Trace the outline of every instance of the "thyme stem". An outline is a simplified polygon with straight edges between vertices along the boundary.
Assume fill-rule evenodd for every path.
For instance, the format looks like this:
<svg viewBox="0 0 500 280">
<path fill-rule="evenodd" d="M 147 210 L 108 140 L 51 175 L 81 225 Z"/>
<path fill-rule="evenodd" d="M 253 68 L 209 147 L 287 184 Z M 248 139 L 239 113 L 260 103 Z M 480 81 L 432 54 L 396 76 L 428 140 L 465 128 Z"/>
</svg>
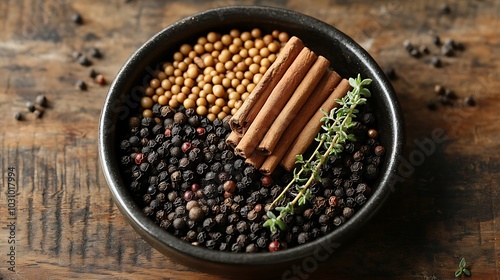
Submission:
<svg viewBox="0 0 500 280">
<path fill-rule="evenodd" d="M 294 177 L 275 200 L 271 203 L 269 211 L 267 213 L 268 218 L 263 226 L 270 227 L 271 232 L 276 232 L 278 227 L 283 230 L 286 228 L 286 224 L 282 220 L 287 213 L 294 214 L 294 205 L 304 205 L 311 194 L 309 187 L 319 178 L 319 172 L 330 154 L 337 154 L 341 152 L 343 148 L 342 144 L 349 140 L 354 140 L 354 135 L 347 135 L 347 129 L 355 124 L 351 121 L 357 112 L 356 106 L 367 103 L 365 97 L 370 97 L 370 91 L 364 87 L 371 83 L 370 79 L 361 80 L 360 74 L 358 77 L 349 79 L 349 83 L 352 87 L 345 97 L 335 101 L 343 107 L 333 109 L 329 112 L 324 111 L 325 117 L 320 121 L 325 123 L 322 127 L 327 131 L 319 133 L 317 138 L 318 144 L 311 157 L 304 162 L 302 155 L 297 155 L 297 163 L 301 163 L 301 167 L 299 171 L 294 170 Z M 275 207 L 280 212 L 277 218 L 272 211 L 277 204 L 284 199 L 285 196 L 293 185 L 305 181 L 304 185 L 297 185 L 296 188 L 299 191 L 292 201 L 285 206 Z M 312 171 L 308 178 L 301 179 L 302 172 Z M 322 147 L 326 148 L 325 153 L 319 153 Z"/>
</svg>

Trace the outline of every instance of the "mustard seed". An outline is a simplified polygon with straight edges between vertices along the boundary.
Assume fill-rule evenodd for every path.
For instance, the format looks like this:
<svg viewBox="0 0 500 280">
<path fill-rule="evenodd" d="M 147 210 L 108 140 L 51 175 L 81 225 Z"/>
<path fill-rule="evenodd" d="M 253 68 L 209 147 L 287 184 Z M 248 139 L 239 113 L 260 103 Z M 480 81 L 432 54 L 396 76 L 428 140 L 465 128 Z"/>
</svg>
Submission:
<svg viewBox="0 0 500 280">
<path fill-rule="evenodd" d="M 206 116 L 210 119 L 224 118 L 235 113 L 243 101 L 253 89 L 275 59 L 282 43 L 279 38 L 280 35 L 282 40 L 289 37 L 287 33 L 264 34 L 259 28 L 255 28 L 250 31 L 240 31 L 236 29 L 231 30 L 226 35 L 215 32 L 209 32 L 204 36 L 199 37 L 195 45 L 182 44 L 177 51 L 172 54 L 173 61 L 162 63 L 163 71 L 157 72 L 156 78 L 152 79 L 149 85 L 145 90 L 145 96 L 149 97 L 154 104 L 168 105 L 176 109 L 180 104 L 185 108 L 193 108 L 198 114 Z M 146 105 L 150 105 L 149 99 L 145 99 Z M 229 105 L 228 101 L 234 99 Z"/>
</svg>

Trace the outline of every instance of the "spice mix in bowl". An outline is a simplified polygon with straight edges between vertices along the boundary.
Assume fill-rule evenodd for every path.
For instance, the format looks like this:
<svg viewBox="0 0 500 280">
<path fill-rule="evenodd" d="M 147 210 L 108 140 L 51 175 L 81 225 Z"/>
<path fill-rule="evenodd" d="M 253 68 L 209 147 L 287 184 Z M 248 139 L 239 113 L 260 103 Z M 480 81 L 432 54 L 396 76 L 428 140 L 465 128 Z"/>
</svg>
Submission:
<svg viewBox="0 0 500 280">
<path fill-rule="evenodd" d="M 402 126 L 398 104 L 392 88 L 381 70 L 367 53 L 347 36 L 329 25 L 296 12 L 266 7 L 227 7 L 207 11 L 172 24 L 144 44 L 126 63 L 111 86 L 101 118 L 100 129 L 100 147 L 103 169 L 118 207 L 136 230 L 154 247 L 179 261 L 216 272 L 236 272 L 245 267 L 276 270 L 333 244 L 337 247 L 359 229 L 378 209 L 391 191 L 393 171 L 402 146 Z"/>
</svg>

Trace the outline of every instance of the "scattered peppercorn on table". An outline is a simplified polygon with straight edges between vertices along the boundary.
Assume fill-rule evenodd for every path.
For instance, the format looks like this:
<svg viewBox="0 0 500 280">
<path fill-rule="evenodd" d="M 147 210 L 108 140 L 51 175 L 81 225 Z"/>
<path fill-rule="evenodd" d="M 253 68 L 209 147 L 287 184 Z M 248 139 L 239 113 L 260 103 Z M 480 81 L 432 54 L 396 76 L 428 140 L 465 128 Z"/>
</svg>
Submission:
<svg viewBox="0 0 500 280">
<path fill-rule="evenodd" d="M 0 134 L 2 171 L 0 201 L 0 279 L 65 279 L 69 278 L 104 279 L 170 278 L 175 279 L 220 279 L 215 275 L 208 275 L 183 266 L 154 250 L 136 234 L 114 206 L 98 162 L 97 139 L 98 116 L 109 84 L 120 67 L 139 45 L 167 25 L 179 19 L 210 8 L 231 4 L 226 1 L 168 2 L 142 1 L 49 1 L 6 1 L 0 3 L 1 26 L 0 45 Z M 466 259 L 466 267 L 476 279 L 494 279 L 499 278 L 500 200 L 496 190 L 500 177 L 500 127 L 498 114 L 500 83 L 500 30 L 500 3 L 493 1 L 449 1 L 445 4 L 431 1 L 387 1 L 357 1 L 353 3 L 314 1 L 303 3 L 292 1 L 270 1 L 268 5 L 293 9 L 332 24 L 362 45 L 387 71 L 398 94 L 405 117 L 407 133 L 405 158 L 400 158 L 399 181 L 389 202 L 352 242 L 337 249 L 328 260 L 308 262 L 287 274 L 288 279 L 329 279 L 333 277 L 341 279 L 451 279 Z M 146 117 L 154 104 L 176 106 L 181 104 L 212 120 L 234 115 L 276 57 L 279 46 L 267 43 L 267 48 L 260 47 L 267 35 L 249 33 L 249 38 L 263 36 L 262 41 L 242 40 L 240 44 L 250 51 L 260 51 L 261 60 L 248 62 L 253 76 L 221 79 L 209 55 L 202 60 L 184 60 L 192 50 L 200 54 L 216 50 L 227 38 L 210 34 L 197 46 L 182 46 L 171 62 L 164 65 L 165 73 L 181 71 L 186 75 L 177 78 L 152 80 L 141 103 Z M 224 67 L 234 69 L 244 60 L 242 55 L 229 57 L 230 49 L 219 54 Z M 200 65 L 207 66 L 206 81 L 193 85 Z M 193 220 L 202 219 L 203 213 L 191 202 L 189 214 Z M 286 41 L 288 34 L 274 34 L 277 41 Z M 224 84 L 230 85 L 236 90 L 222 94 Z M 223 189 L 231 194 L 235 186 L 228 183 Z"/>
</svg>

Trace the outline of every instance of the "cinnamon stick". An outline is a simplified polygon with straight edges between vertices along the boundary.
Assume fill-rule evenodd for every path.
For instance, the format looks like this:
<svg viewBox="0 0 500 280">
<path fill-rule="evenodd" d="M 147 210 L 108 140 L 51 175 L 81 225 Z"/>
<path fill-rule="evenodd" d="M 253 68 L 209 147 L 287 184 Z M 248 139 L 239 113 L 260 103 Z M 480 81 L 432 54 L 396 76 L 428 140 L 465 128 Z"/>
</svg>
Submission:
<svg viewBox="0 0 500 280">
<path fill-rule="evenodd" d="M 302 131 L 299 135 L 294 141 L 281 161 L 281 163 L 285 169 L 290 170 L 295 166 L 296 155 L 303 154 L 308 147 L 316 137 L 321 128 L 322 123 L 320 121 L 324 115 L 321 111 L 317 111 L 311 119 L 307 123 Z M 343 79 L 326 101 L 322 104 L 321 108 L 329 112 L 332 108 L 340 106 L 335 101 L 335 99 L 339 99 L 346 95 L 346 94 L 351 88 L 347 79 Z"/>
<path fill-rule="evenodd" d="M 260 142 L 276 117 L 284 106 L 317 57 L 309 48 L 305 47 L 302 50 L 287 70 L 269 96 L 252 123 L 250 125 L 248 129 L 235 149 L 235 153 L 245 158 L 252 154 L 257 146 Z"/>
<path fill-rule="evenodd" d="M 233 149 L 237 146 L 241 139 L 241 138 L 236 132 L 232 131 L 226 139 L 226 144 L 232 148 Z"/>
<path fill-rule="evenodd" d="M 265 161 L 266 157 L 266 156 L 257 152 L 255 152 L 245 159 L 245 163 L 246 163 L 253 166 L 254 168 L 258 170 L 261 166 L 264 161 Z"/>
<path fill-rule="evenodd" d="M 330 63 L 325 57 L 319 56 L 300 83 L 293 94 L 267 132 L 258 146 L 258 151 L 266 155 L 270 155 L 273 151 L 276 145 L 286 129 L 295 118 L 301 108 L 310 96 L 324 74 Z"/>
<path fill-rule="evenodd" d="M 293 120 L 293 124 L 288 126 L 283 135 L 278 142 L 272 154 L 268 156 L 260 168 L 261 172 L 266 175 L 270 175 L 278 165 L 283 157 L 284 156 L 295 139 L 301 132 L 303 128 L 313 115 L 319 110 L 320 106 L 334 90 L 337 85 L 341 81 L 341 77 L 335 72 L 329 69 L 327 69 L 321 80 L 309 98 L 299 112 L 297 117 Z"/>
<path fill-rule="evenodd" d="M 293 35 L 285 45 L 276 59 L 262 77 L 243 104 L 231 118 L 229 123 L 232 130 L 241 136 L 245 130 L 255 118 L 269 96 L 271 92 L 289 67 L 304 47 L 305 47 L 302 41 Z"/>
</svg>

